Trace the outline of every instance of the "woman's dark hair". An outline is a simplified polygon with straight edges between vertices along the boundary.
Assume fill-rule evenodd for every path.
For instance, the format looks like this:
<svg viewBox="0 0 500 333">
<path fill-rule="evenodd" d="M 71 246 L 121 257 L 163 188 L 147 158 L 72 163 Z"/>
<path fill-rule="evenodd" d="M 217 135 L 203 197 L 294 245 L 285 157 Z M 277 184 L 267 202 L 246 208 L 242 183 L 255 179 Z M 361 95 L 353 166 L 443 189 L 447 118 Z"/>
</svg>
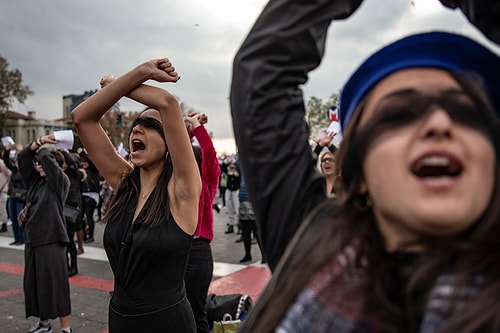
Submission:
<svg viewBox="0 0 500 333">
<path fill-rule="evenodd" d="M 162 171 L 155 187 L 150 195 L 150 199 L 152 202 L 151 208 L 146 211 L 144 219 L 142 219 L 144 224 L 153 227 L 157 226 L 163 223 L 164 213 L 170 214 L 169 201 L 164 199 L 168 197 L 168 191 L 167 186 L 173 172 L 173 167 L 171 159 L 166 148 L 165 166 Z M 103 219 L 103 223 L 107 223 L 122 213 L 124 207 L 128 207 L 131 200 L 137 200 L 139 195 L 140 183 L 140 172 L 139 168 L 134 168 L 133 171 L 125 175 L 111 202 L 108 210 Z M 140 123 L 147 127 L 154 129 L 165 139 L 162 125 L 159 121 L 153 118 L 145 117 L 141 118 L 142 112 L 134 121 L 130 129 L 129 136 L 132 132 L 133 127 Z M 143 112 L 149 109 L 148 107 Z"/>
<path fill-rule="evenodd" d="M 491 199 L 484 213 L 476 223 L 458 235 L 443 237 L 422 237 L 419 242 L 426 245 L 427 251 L 414 256 L 410 265 L 401 265 L 400 253 L 386 253 L 383 239 L 376 225 L 376 220 L 364 196 L 360 194 L 360 187 L 363 181 L 363 164 L 365 155 L 374 139 L 391 129 L 383 126 L 377 119 L 370 120 L 362 129 L 358 128 L 361 115 L 369 95 L 360 103 L 351 120 L 351 124 L 345 133 L 337 157 L 337 165 L 340 169 L 343 184 L 341 192 L 337 197 L 326 201 L 315 209 L 297 232 L 276 269 L 270 282 L 252 311 L 252 315 L 244 321 L 242 332 L 272 332 L 282 319 L 293 301 L 315 273 L 337 257 L 342 250 L 356 240 L 360 241 L 356 262 L 368 261 L 367 280 L 362 287 L 365 298 L 365 315 L 379 318 L 385 332 L 418 332 L 425 310 L 427 298 L 438 277 L 446 272 L 453 274 L 452 286 L 455 294 L 450 295 L 452 313 L 459 294 L 475 283 L 479 276 L 483 281 L 477 294 L 466 302 L 452 321 L 440 327 L 438 332 L 456 332 L 499 331 L 500 320 L 498 316 L 500 288 L 500 252 L 498 248 L 498 236 L 500 232 L 500 170 L 498 162 L 499 141 L 498 136 L 499 123 L 496 115 L 475 82 L 471 82 L 471 77 L 460 74 L 452 74 L 477 104 L 480 117 L 490 124 L 485 127 L 497 154 L 494 188 Z"/>
<path fill-rule="evenodd" d="M 198 146 L 194 146 L 193 144 L 193 150 L 196 161 L 201 175 L 202 171 L 202 151 L 200 147 Z"/>
<path fill-rule="evenodd" d="M 60 167 L 62 168 L 63 164 L 64 164 L 65 160 L 64 156 L 61 151 L 55 149 L 51 149 L 53 150 L 50 150 L 51 155 L 52 155 Z"/>
<path fill-rule="evenodd" d="M 358 221 L 352 219 L 349 225 L 358 229 L 366 243 L 366 248 L 371 250 L 359 254 L 368 258 L 370 264 L 369 276 L 373 277 L 367 286 L 366 291 L 373 291 L 373 296 L 382 305 L 386 323 L 392 323 L 394 332 L 417 332 L 425 309 L 425 301 L 438 276 L 444 273 L 443 269 L 447 268 L 453 274 L 455 279 L 452 283 L 457 292 L 471 286 L 474 279 L 481 275 L 487 281 L 476 297 L 467 302 L 458 318 L 438 332 L 471 332 L 486 328 L 486 323 L 494 325 L 499 329 L 500 321 L 497 317 L 497 296 L 500 291 L 500 271 L 496 268 L 500 255 L 496 248 L 496 237 L 492 237 L 500 232 L 500 207 L 499 170 L 498 159 L 499 155 L 498 120 L 490 104 L 480 89 L 481 85 L 471 74 L 452 73 L 452 75 L 477 105 L 477 118 L 481 125 L 479 130 L 489 138 L 496 152 L 495 185 L 490 202 L 483 215 L 476 223 L 460 234 L 446 237 L 421 237 L 419 242 L 425 245 L 428 250 L 421 254 L 410 270 L 398 266 L 391 259 L 392 255 L 385 252 L 378 229 L 372 230 L 376 222 L 373 216 L 368 215 Z M 363 176 L 362 167 L 371 142 L 392 128 L 379 118 L 374 117 L 361 128 L 352 125 L 346 134 L 347 140 L 342 145 L 339 157 L 343 185 L 345 189 L 344 198 L 339 215 L 341 219 L 350 215 L 349 209 L 357 206 L 363 199 L 359 192 Z M 392 295 L 395 274 L 408 282 L 402 295 Z"/>
</svg>

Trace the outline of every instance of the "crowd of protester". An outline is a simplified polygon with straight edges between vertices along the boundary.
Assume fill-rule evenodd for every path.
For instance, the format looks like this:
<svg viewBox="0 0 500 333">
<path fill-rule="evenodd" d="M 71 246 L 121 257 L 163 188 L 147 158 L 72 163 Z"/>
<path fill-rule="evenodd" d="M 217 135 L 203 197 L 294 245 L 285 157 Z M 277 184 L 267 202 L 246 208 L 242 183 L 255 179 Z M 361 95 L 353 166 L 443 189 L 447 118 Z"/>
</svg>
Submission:
<svg viewBox="0 0 500 333">
<path fill-rule="evenodd" d="M 99 222 L 107 207 L 105 203 L 109 202 L 110 191 L 108 191 L 109 187 L 105 182 L 101 180 L 98 173 L 94 173 L 93 178 L 98 180 L 94 182 L 97 195 L 93 201 L 97 203 L 88 210 L 89 214 L 85 214 L 84 206 L 83 204 L 88 186 L 88 177 L 91 172 L 87 171 L 88 165 L 92 163 L 88 157 L 88 155 L 82 147 L 74 150 L 60 150 L 65 159 L 64 171 L 69 174 L 72 183 L 70 197 L 70 204 L 75 206 L 79 209 L 81 213 L 76 219 L 75 232 L 75 239 L 78 254 L 84 253 L 83 243 L 89 243 L 93 242 L 93 230 L 96 218 Z M 19 145 L 9 145 L 0 147 L 0 224 L 0 232 L 4 233 L 8 231 L 8 226 L 12 227 L 13 241 L 10 245 L 15 246 L 20 245 L 24 245 L 24 227 L 18 223 L 18 217 L 26 202 L 27 189 L 18 168 L 18 156 L 23 147 Z M 102 203 L 105 205 L 96 209 L 98 203 Z"/>
<path fill-rule="evenodd" d="M 26 145 L 7 145 L 0 148 L 0 210 L 1 232 L 6 232 L 12 227 L 13 240 L 10 246 L 24 246 L 26 255 L 24 282 L 26 316 L 39 316 L 40 320 L 30 332 L 47 332 L 51 330 L 50 318 L 60 317 L 62 332 L 71 332 L 70 321 L 71 307 L 70 303 L 68 278 L 78 274 L 77 255 L 84 253 L 83 243 L 93 241 L 91 233 L 95 216 L 105 214 L 106 204 L 101 206 L 101 212 L 97 212 L 94 206 L 90 212 L 91 219 L 84 214 L 85 183 L 89 173 L 82 162 L 91 163 L 87 153 L 81 148 L 75 150 L 47 149 L 45 145 L 57 142 L 52 134 L 42 136 L 33 143 Z M 110 197 L 106 182 L 98 181 L 97 200 L 108 204 Z M 64 215 L 64 211 L 69 205 L 75 209 L 74 217 L 71 221 Z"/>
<path fill-rule="evenodd" d="M 47 150 L 46 144 L 55 143 L 54 135 L 45 135 L 25 147 L 21 145 L 9 145 L 0 150 L 2 158 L 0 162 L 0 185 L 2 185 L 4 215 L 0 215 L 2 223 L 1 231 L 7 231 L 11 226 L 14 239 L 11 246 L 26 245 L 26 250 L 32 253 L 29 257 L 42 258 L 31 249 L 38 250 L 52 258 L 64 258 L 64 266 L 61 260 L 43 260 L 39 263 L 26 263 L 27 267 L 46 267 L 41 270 L 28 269 L 24 287 L 30 286 L 26 293 L 27 316 L 37 316 L 41 319 L 29 332 L 43 332 L 53 329 L 49 319 L 59 317 L 65 332 L 70 332 L 70 301 L 64 288 L 55 290 L 51 293 L 50 289 L 43 289 L 45 293 L 39 300 L 37 296 L 35 278 L 42 271 L 54 272 L 54 276 L 46 274 L 41 281 L 53 280 L 56 285 L 66 286 L 67 278 L 78 274 L 77 256 L 85 252 L 84 245 L 94 241 L 95 222 L 100 222 L 110 208 L 116 192 L 99 172 L 86 150 L 82 147 L 72 150 Z M 231 171 L 232 168 L 236 169 L 238 158 L 236 154 L 218 157 L 210 137 L 203 126 L 207 121 L 206 115 L 200 123 L 200 115 L 194 114 L 184 119 L 191 124 L 187 129 L 193 139 L 193 150 L 200 164 L 200 172 L 208 187 L 206 193 L 200 196 L 200 220 L 193 241 L 189 263 L 187 267 L 185 280 L 187 295 L 193 311 L 198 332 L 209 332 L 210 326 L 205 307 L 206 299 L 213 272 L 213 260 L 210 247 L 214 232 L 213 213 L 226 213 L 226 202 L 236 199 L 236 204 L 241 201 L 240 182 L 244 188 L 243 179 L 238 174 L 239 170 Z M 41 217 L 41 208 L 33 208 L 32 202 L 40 202 L 31 195 L 39 192 L 29 188 L 38 187 L 33 185 L 27 186 L 19 168 L 19 161 L 22 151 L 30 151 L 30 163 L 26 162 L 23 168 L 33 175 L 43 184 L 50 184 L 51 172 L 45 173 L 41 166 L 41 154 L 46 151 L 57 163 L 48 163 L 44 169 L 59 170 L 59 178 L 64 174 L 68 181 L 57 200 L 53 197 L 52 203 L 64 199 L 55 211 L 62 207 L 72 206 L 78 210 L 78 214 L 74 221 L 69 222 L 65 215 L 59 223 L 54 217 L 48 218 L 60 227 L 64 223 L 65 234 L 51 233 L 53 239 L 47 242 L 52 246 L 45 248 L 30 240 L 25 241 L 25 234 L 36 234 L 41 232 L 35 221 L 47 220 Z M 232 213 L 232 219 L 240 237 L 246 237 L 246 222 L 242 223 L 241 212 L 236 207 Z M 249 262 L 249 246 L 256 243 L 255 223 L 248 230 L 253 233 L 253 238 L 244 241 L 245 256 L 240 262 Z M 239 176 L 231 182 L 230 190 L 225 193 L 228 175 L 228 166 L 231 172 Z M 62 306 L 50 307 L 40 300 L 54 299 Z M 24 214 L 31 220 L 22 222 L 17 219 Z M 205 283 L 201 283 L 200 276 L 201 271 L 207 277 Z M 226 199 L 232 192 L 237 193 L 231 198 Z M 212 158 L 212 166 L 206 166 Z M 247 207 L 251 204 L 246 196 Z M 40 312 L 41 308 L 51 311 Z M 128 155 L 122 159 L 128 161 Z M 62 256 L 60 245 L 64 250 Z"/>
<path fill-rule="evenodd" d="M 26 316 L 40 318 L 30 333 L 52 332 L 51 319 L 59 318 L 62 333 L 70 333 L 71 303 L 68 278 L 78 274 L 77 258 L 87 244 L 95 241 L 95 224 L 102 219 L 105 224 L 103 243 L 115 279 L 108 312 L 109 332 L 210 332 L 205 303 L 213 272 L 212 241 L 214 237 L 214 212 L 225 214 L 226 238 L 235 233 L 242 244 L 243 263 L 252 261 L 251 245 L 256 243 L 274 275 L 239 332 L 500 332 L 498 293 L 500 289 L 497 242 L 500 212 L 499 164 L 500 62 L 497 53 L 465 36 L 439 31 L 412 34 L 382 47 L 366 59 L 349 78 L 340 95 L 339 114 L 343 140 L 339 147 L 332 145 L 336 133 L 327 133 L 311 144 L 300 87 L 308 80 L 308 73 L 321 64 L 329 23 L 350 14 L 361 2 L 352 2 L 348 12 L 341 1 L 290 4 L 287 0 L 275 0 L 265 7 L 234 58 L 230 103 L 239 154 L 218 157 L 205 126 L 208 117 L 194 112 L 183 116 L 177 99 L 167 90 L 145 82 L 176 83 L 180 77 L 167 57 L 142 63 L 118 78 L 108 75 L 100 80 L 101 89 L 71 112 L 76 129 L 85 147 L 72 151 L 47 148 L 58 141 L 51 132 L 24 146 L 0 146 L 0 233 L 12 226 L 13 246 L 25 245 L 24 293 Z M 123 96 L 147 105 L 129 127 L 129 156 L 123 158 L 114 148 L 99 120 Z M 78 214 L 69 218 L 69 206 Z"/>
</svg>

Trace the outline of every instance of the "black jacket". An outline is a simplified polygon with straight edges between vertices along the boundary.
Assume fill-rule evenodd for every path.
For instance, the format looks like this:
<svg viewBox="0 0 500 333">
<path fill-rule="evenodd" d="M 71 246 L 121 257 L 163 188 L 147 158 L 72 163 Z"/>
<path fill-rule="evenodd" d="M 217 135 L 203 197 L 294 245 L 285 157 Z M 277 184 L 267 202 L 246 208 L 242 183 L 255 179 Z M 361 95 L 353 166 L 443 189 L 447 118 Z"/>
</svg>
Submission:
<svg viewBox="0 0 500 333">
<path fill-rule="evenodd" d="M 20 152 L 18 157 L 19 169 L 28 188 L 27 200 L 30 204 L 28 219 L 25 226 L 25 245 L 28 247 L 35 247 L 55 243 L 69 243 L 69 239 L 66 231 L 66 224 L 63 212 L 63 206 L 68 194 L 70 185 L 69 179 L 64 173 L 57 163 L 55 159 L 47 149 L 43 148 L 37 153 L 30 149 L 30 144 Z M 36 155 L 37 155 L 47 177 L 42 178 L 33 165 L 33 161 Z"/>
<path fill-rule="evenodd" d="M 12 161 L 10 157 L 10 150 L 5 150 L 3 157 L 4 164 L 12 171 L 8 186 L 8 194 L 10 198 L 25 202 L 26 198 L 27 189 L 21 174 L 18 168 Z"/>
<path fill-rule="evenodd" d="M 70 181 L 70 186 L 68 196 L 65 203 L 71 206 L 82 208 L 82 196 L 81 192 L 82 180 L 82 175 L 79 170 L 80 166 L 79 162 L 75 156 L 71 153 L 63 150 L 62 153 L 64 156 L 67 167 L 65 173 L 68 177 Z"/>
</svg>

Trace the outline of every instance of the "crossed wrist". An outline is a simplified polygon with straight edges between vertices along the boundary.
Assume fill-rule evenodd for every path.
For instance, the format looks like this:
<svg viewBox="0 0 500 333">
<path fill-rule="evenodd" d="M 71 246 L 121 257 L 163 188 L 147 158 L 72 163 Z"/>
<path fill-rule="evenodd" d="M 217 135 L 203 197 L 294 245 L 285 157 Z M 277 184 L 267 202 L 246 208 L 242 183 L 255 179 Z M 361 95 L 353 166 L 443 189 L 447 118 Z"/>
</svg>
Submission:
<svg viewBox="0 0 500 333">
<path fill-rule="evenodd" d="M 35 144 L 39 147 L 40 147 L 45 143 L 42 141 L 42 137 L 39 137 L 35 142 Z"/>
</svg>

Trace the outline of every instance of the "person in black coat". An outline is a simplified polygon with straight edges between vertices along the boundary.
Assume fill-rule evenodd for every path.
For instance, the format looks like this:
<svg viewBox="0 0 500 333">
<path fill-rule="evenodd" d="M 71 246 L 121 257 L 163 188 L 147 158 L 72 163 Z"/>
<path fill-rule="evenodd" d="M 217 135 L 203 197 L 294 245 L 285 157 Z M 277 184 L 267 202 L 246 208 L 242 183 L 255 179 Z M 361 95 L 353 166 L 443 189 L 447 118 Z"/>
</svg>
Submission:
<svg viewBox="0 0 500 333">
<path fill-rule="evenodd" d="M 24 228 L 18 222 L 18 215 L 25 206 L 27 190 L 24 182 L 18 168 L 17 158 L 15 156 L 14 161 L 10 156 L 12 147 L 9 144 L 4 152 L 3 157 L 4 164 L 12 171 L 8 187 L 8 193 L 9 197 L 7 205 L 8 213 L 10 219 L 12 223 L 12 225 L 14 240 L 10 245 L 20 245 L 24 244 Z"/>
<path fill-rule="evenodd" d="M 80 171 L 80 165 L 76 156 L 72 153 L 65 150 L 60 150 L 64 157 L 64 163 L 62 169 L 68 177 L 70 181 L 70 187 L 67 199 L 65 205 L 74 208 L 78 213 L 75 219 L 66 218 L 67 233 L 70 242 L 69 242 L 67 251 L 68 253 L 68 276 L 73 276 L 78 273 L 77 262 L 77 247 L 74 240 L 76 231 L 81 224 L 81 219 L 82 197 L 81 191 L 82 175 Z"/>
<path fill-rule="evenodd" d="M 51 332 L 51 326 L 50 320 L 59 317 L 61 333 L 70 333 L 71 304 L 67 265 L 67 246 L 69 242 L 63 210 L 70 187 L 70 181 L 61 168 L 64 162 L 64 156 L 57 150 L 50 151 L 43 146 L 47 143 L 57 144 L 54 134 L 49 134 L 41 137 L 27 146 L 18 155 L 19 170 L 28 189 L 25 216 L 25 267 L 23 280 L 25 299 L 26 317 L 34 316 L 40 319 L 36 326 L 32 328 L 29 332 Z"/>
</svg>

